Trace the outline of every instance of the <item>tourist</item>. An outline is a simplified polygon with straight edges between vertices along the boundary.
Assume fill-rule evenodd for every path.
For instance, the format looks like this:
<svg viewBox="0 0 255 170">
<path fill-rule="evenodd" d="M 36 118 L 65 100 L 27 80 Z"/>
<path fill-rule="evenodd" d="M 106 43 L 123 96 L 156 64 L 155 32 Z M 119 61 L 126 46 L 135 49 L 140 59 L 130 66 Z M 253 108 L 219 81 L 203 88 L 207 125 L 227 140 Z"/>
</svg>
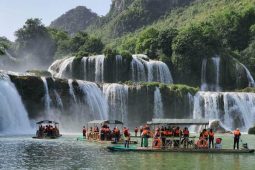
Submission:
<svg viewBox="0 0 255 170">
<path fill-rule="evenodd" d="M 210 149 L 212 145 L 212 148 L 214 148 L 214 134 L 213 129 L 210 129 L 209 134 L 208 132 L 209 136 L 209 147 Z"/>
<path fill-rule="evenodd" d="M 164 147 L 166 143 L 166 134 L 165 129 L 162 125 L 161 130 L 161 136 L 162 146 Z"/>
<path fill-rule="evenodd" d="M 125 143 L 124 141 L 124 146 L 125 148 L 129 148 L 130 134 L 128 128 L 124 127 L 123 132 Z"/>
<path fill-rule="evenodd" d="M 184 142 L 184 147 L 187 147 L 188 146 L 189 138 L 189 131 L 187 127 L 186 126 L 183 130 L 183 140 L 181 142 L 182 145 Z"/>
<path fill-rule="evenodd" d="M 140 137 L 143 131 L 143 126 L 140 126 Z"/>
<path fill-rule="evenodd" d="M 154 135 L 154 139 L 152 145 L 152 147 L 156 148 L 160 148 L 161 145 L 160 140 L 160 134 L 159 127 L 158 129 L 157 127 Z"/>
<path fill-rule="evenodd" d="M 138 130 L 137 126 L 134 131 L 135 133 L 135 137 L 137 137 Z"/>
<path fill-rule="evenodd" d="M 117 126 L 116 126 L 113 131 L 114 140 L 115 141 L 113 142 L 117 144 L 119 140 L 120 135 L 120 131 Z"/>
<path fill-rule="evenodd" d="M 84 125 L 83 128 L 83 138 L 86 138 L 86 129 Z"/>
<path fill-rule="evenodd" d="M 181 134 L 180 129 L 178 126 L 174 131 L 174 137 L 178 137 L 179 138 Z M 178 140 L 174 140 L 174 147 L 179 147 L 180 141 L 181 140 L 176 139 Z"/>
<path fill-rule="evenodd" d="M 141 146 L 148 147 L 148 139 L 150 136 L 150 130 L 148 126 L 149 125 L 146 125 L 142 133 L 142 137 L 143 141 L 142 139 L 143 144 L 141 144 Z"/>
<path fill-rule="evenodd" d="M 208 132 L 206 129 L 203 129 L 202 134 L 203 134 L 203 138 L 207 141 L 208 141 L 208 135 L 209 137 Z"/>
<path fill-rule="evenodd" d="M 238 150 L 239 148 L 239 142 L 241 134 L 240 130 L 238 128 L 233 132 L 234 136 L 234 145 L 233 147 L 235 150 L 236 146 Z"/>
</svg>

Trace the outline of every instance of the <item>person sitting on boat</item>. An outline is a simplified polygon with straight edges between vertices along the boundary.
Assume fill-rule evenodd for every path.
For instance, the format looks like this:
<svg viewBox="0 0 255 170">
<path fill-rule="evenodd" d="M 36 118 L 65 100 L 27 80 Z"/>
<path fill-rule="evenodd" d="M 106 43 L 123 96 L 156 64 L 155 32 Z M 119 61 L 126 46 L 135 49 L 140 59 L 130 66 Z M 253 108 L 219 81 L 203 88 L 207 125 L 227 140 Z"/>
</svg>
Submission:
<svg viewBox="0 0 255 170">
<path fill-rule="evenodd" d="M 215 149 L 222 149 L 222 143 L 221 145 L 222 139 L 223 138 L 216 138 Z"/>
<path fill-rule="evenodd" d="M 83 138 L 86 138 L 86 128 L 87 127 L 83 126 L 83 132 L 82 130 L 83 134 Z"/>
<path fill-rule="evenodd" d="M 233 148 L 234 150 L 237 146 L 237 149 L 239 149 L 239 142 L 241 134 L 240 130 L 239 129 L 238 127 L 233 133 L 234 135 L 234 144 Z"/>
<path fill-rule="evenodd" d="M 129 148 L 130 134 L 128 128 L 124 127 L 123 132 L 125 142 L 124 140 L 124 146 L 125 148 Z"/>
<path fill-rule="evenodd" d="M 207 130 L 205 129 L 203 129 L 202 134 L 203 134 L 203 138 L 207 141 L 208 141 L 208 137 L 209 135 Z"/>
<path fill-rule="evenodd" d="M 184 142 L 184 147 L 187 147 L 189 140 L 189 131 L 187 127 L 186 126 L 183 130 L 183 138 L 181 142 L 182 145 Z"/>
<path fill-rule="evenodd" d="M 196 147 L 200 149 L 203 149 L 208 148 L 208 143 L 205 138 L 204 139 L 203 133 L 201 133 L 199 139 L 196 144 Z"/>
<path fill-rule="evenodd" d="M 209 138 L 209 147 L 210 149 L 212 145 L 212 148 L 214 148 L 214 134 L 213 129 L 210 129 L 209 134 L 208 132 Z"/>
<path fill-rule="evenodd" d="M 135 134 L 135 137 L 137 137 L 138 130 L 137 126 L 134 130 Z"/>
<path fill-rule="evenodd" d="M 160 148 L 161 147 L 160 136 L 160 132 L 159 128 L 156 128 L 156 131 L 154 135 L 154 139 L 152 145 L 152 147 L 156 148 Z"/>
</svg>

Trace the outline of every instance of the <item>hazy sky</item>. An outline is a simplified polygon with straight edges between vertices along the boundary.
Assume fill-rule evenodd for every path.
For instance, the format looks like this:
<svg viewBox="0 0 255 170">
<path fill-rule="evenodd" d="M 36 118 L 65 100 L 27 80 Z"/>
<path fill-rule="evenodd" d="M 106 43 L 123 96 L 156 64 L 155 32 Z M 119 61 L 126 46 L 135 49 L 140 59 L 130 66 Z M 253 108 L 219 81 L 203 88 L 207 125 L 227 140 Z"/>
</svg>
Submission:
<svg viewBox="0 0 255 170">
<path fill-rule="evenodd" d="M 14 33 L 15 31 L 23 26 L 25 22 L 28 18 L 41 18 L 43 23 L 47 26 L 55 19 L 69 10 L 78 6 L 85 6 L 100 15 L 105 15 L 109 11 L 111 0 L 0 0 L 0 36 L 4 36 L 11 40 L 15 40 Z"/>
</svg>

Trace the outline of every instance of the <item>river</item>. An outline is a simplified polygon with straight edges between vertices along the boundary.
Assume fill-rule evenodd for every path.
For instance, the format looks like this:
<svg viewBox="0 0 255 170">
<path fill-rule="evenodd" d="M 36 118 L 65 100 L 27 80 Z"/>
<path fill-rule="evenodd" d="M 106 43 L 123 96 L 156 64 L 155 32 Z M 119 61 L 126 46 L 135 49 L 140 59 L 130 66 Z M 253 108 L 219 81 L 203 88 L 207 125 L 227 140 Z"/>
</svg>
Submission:
<svg viewBox="0 0 255 170">
<path fill-rule="evenodd" d="M 63 170 L 68 169 L 179 169 L 218 169 L 216 170 L 225 169 L 230 169 L 228 170 L 237 169 L 254 170 L 255 164 L 254 154 L 218 154 L 196 153 L 150 153 L 120 152 L 109 152 L 106 148 L 107 145 L 83 141 L 77 141 L 76 138 L 80 135 L 67 134 L 60 138 L 55 140 L 44 140 L 32 139 L 30 135 L 20 136 L 0 136 L 0 169 L 59 169 Z M 232 135 L 215 135 L 223 138 L 223 148 L 232 148 Z M 250 148 L 255 148 L 255 136 L 251 135 L 243 135 L 242 140 L 248 143 Z"/>
</svg>

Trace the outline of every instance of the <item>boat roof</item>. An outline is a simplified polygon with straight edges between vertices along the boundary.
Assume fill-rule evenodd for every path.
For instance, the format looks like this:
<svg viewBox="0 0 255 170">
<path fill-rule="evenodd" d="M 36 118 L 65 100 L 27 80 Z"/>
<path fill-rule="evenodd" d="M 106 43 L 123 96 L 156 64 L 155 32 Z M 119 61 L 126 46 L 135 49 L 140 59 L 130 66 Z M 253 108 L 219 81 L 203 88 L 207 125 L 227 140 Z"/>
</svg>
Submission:
<svg viewBox="0 0 255 170">
<path fill-rule="evenodd" d="M 209 125 L 209 120 L 205 119 L 152 119 L 152 121 L 148 121 L 147 124 L 152 125 L 166 124 L 171 125 Z"/>
<path fill-rule="evenodd" d="M 87 123 L 90 124 L 122 124 L 124 123 L 118 120 L 94 120 Z"/>
<path fill-rule="evenodd" d="M 37 124 L 49 123 L 56 124 L 60 124 L 58 122 L 49 120 L 43 120 L 36 123 Z"/>
</svg>

